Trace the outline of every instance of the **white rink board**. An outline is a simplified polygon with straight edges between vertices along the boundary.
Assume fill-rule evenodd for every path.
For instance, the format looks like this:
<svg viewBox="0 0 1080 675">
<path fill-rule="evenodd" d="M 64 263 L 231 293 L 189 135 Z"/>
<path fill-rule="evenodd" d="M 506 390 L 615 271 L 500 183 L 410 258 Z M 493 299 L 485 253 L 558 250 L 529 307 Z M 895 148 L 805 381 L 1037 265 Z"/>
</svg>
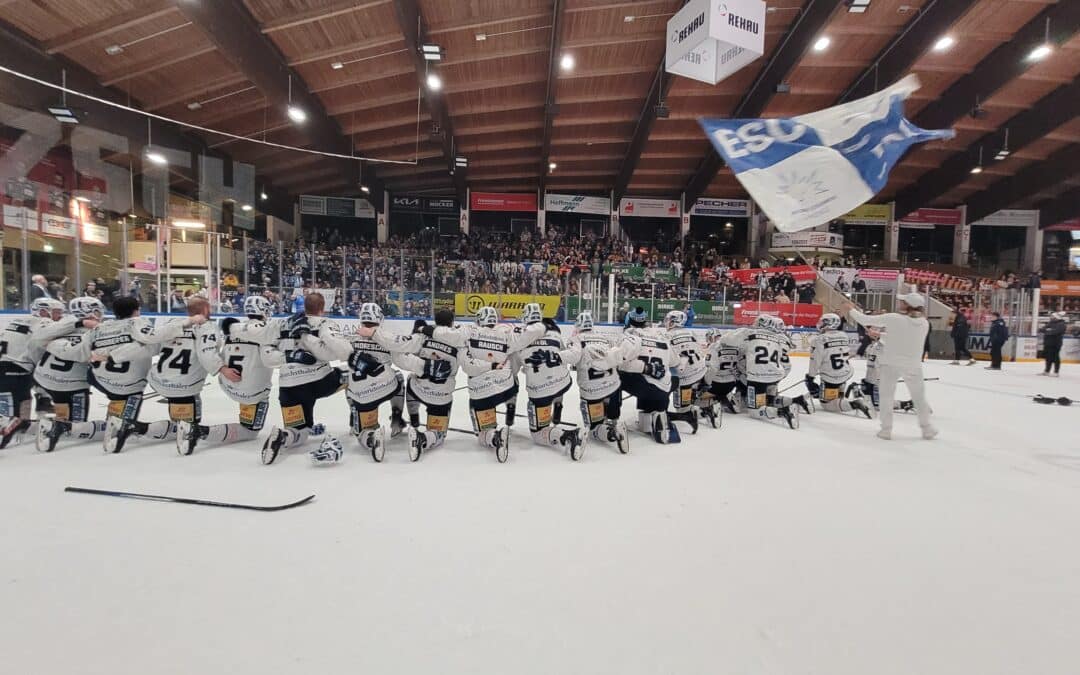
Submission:
<svg viewBox="0 0 1080 675">
<path fill-rule="evenodd" d="M 0 533 L 6 545 L 0 594 L 0 644 L 7 673 L 100 675 L 404 673 L 549 675 L 553 673 L 923 675 L 1073 674 L 1078 658 L 1075 626 L 1080 625 L 1080 538 L 1080 452 L 1074 435 L 1080 407 L 1041 406 L 1024 399 L 1031 393 L 1080 397 L 1080 369 L 1065 366 L 1061 380 L 1036 377 L 1037 365 L 1007 365 L 1004 373 L 927 363 L 928 389 L 942 436 L 934 443 L 918 440 L 914 417 L 899 415 L 894 442 L 877 441 L 875 422 L 825 413 L 804 418 L 798 432 L 738 415 L 675 446 L 658 446 L 635 433 L 630 456 L 593 443 L 577 465 L 554 450 L 531 445 L 524 420 L 516 421 L 509 464 L 500 465 L 468 435 L 452 434 L 445 447 L 409 464 L 402 439 L 391 440 L 386 462 L 376 466 L 348 435 L 344 396 L 320 402 L 315 413 L 347 446 L 346 460 L 336 467 L 313 467 L 302 453 L 289 454 L 271 468 L 258 464 L 259 441 L 198 449 L 192 457 L 178 457 L 171 444 L 133 444 L 120 455 L 104 455 L 98 445 L 63 444 L 48 456 L 25 444 L 0 452 Z M 315 503 L 290 511 L 266 514 L 65 494 L 66 484 L 269 505 L 317 494 Z M 206 423 L 234 421 L 236 409 L 213 384 L 203 392 Z M 450 415 L 453 427 L 469 427 L 463 391 Z M 166 407 L 148 400 L 142 419 L 162 418 Z M 566 419 L 578 419 L 574 390 L 567 395 Z M 93 417 L 104 415 L 104 400 L 93 395 Z M 798 360 L 790 382 L 801 381 L 806 362 Z"/>
</svg>

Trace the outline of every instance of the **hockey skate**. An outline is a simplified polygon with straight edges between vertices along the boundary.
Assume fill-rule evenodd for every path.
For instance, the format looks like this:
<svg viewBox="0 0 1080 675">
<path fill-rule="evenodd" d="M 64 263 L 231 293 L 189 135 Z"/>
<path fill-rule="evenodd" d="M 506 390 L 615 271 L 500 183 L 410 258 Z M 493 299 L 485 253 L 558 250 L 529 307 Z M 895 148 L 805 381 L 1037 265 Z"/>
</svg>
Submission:
<svg viewBox="0 0 1080 675">
<path fill-rule="evenodd" d="M 284 446 L 288 438 L 288 434 L 284 429 L 274 428 L 265 442 L 261 452 L 261 458 L 262 464 L 267 465 L 274 463 L 280 451 Z"/>
<path fill-rule="evenodd" d="M 508 459 L 510 439 L 509 430 L 507 426 L 500 426 L 492 431 L 491 443 L 495 451 L 498 463 L 505 463 Z"/>
<path fill-rule="evenodd" d="M 723 410 L 720 404 L 714 400 L 703 401 L 700 407 L 701 416 L 705 417 L 709 422 L 713 429 L 719 429 L 722 425 L 722 420 Z"/>
<path fill-rule="evenodd" d="M 627 454 L 630 449 L 629 439 L 626 427 L 622 422 L 615 422 L 609 421 L 607 425 L 607 441 L 616 443 L 618 449 L 621 454 Z"/>
<path fill-rule="evenodd" d="M 805 414 L 812 414 L 815 410 L 813 399 L 808 397 L 805 395 L 799 395 L 791 399 L 791 403 L 799 406 Z"/>
<path fill-rule="evenodd" d="M 580 429 L 576 427 L 565 429 L 560 433 L 559 444 L 569 450 L 570 458 L 574 461 L 579 461 L 583 455 L 585 447 L 585 439 Z"/>
<path fill-rule="evenodd" d="M 54 416 L 48 415 L 39 418 L 38 427 L 35 440 L 36 449 L 40 452 L 44 452 L 49 453 L 54 451 L 60 437 L 67 433 L 70 429 L 70 423 L 65 421 L 56 420 Z"/>
<path fill-rule="evenodd" d="M 415 462 L 419 460 L 427 445 L 427 437 L 425 433 L 421 432 L 415 427 L 410 425 L 408 428 L 409 448 L 409 457 L 410 461 Z"/>
<path fill-rule="evenodd" d="M 699 425 L 699 409 L 693 406 L 686 410 L 668 413 L 669 422 L 684 422 L 690 425 L 693 436 L 697 433 Z M 673 424 L 670 428 L 674 428 Z"/>
<path fill-rule="evenodd" d="M 851 409 L 866 416 L 865 417 L 871 420 L 872 416 L 870 409 L 864 401 L 860 398 L 854 398 L 849 401 Z"/>
<path fill-rule="evenodd" d="M 791 429 L 799 429 L 799 415 L 798 408 L 789 405 L 776 408 L 776 413 L 779 418 L 785 420 Z"/>
<path fill-rule="evenodd" d="M 31 420 L 21 420 L 17 425 L 13 421 L 14 418 L 4 418 L 0 423 L 0 449 L 4 449 L 10 444 L 18 445 L 22 441 L 22 436 L 32 425 Z"/>
<path fill-rule="evenodd" d="M 193 453 L 196 446 L 202 435 L 202 431 L 199 425 L 184 421 L 178 421 L 175 439 L 176 448 L 178 453 L 183 456 L 189 456 Z"/>
<path fill-rule="evenodd" d="M 381 463 L 385 456 L 385 430 L 382 426 L 372 429 L 368 429 L 360 432 L 359 437 L 362 445 L 366 448 L 370 450 L 372 458 L 376 463 Z"/>
<path fill-rule="evenodd" d="M 915 407 L 913 401 L 897 401 L 894 406 L 894 410 L 907 413 L 912 413 L 915 411 Z"/>
<path fill-rule="evenodd" d="M 102 439 L 104 452 L 113 454 L 121 452 L 129 436 L 135 432 L 135 425 L 127 421 L 120 417 L 110 416 L 107 420 L 104 434 Z"/>
</svg>

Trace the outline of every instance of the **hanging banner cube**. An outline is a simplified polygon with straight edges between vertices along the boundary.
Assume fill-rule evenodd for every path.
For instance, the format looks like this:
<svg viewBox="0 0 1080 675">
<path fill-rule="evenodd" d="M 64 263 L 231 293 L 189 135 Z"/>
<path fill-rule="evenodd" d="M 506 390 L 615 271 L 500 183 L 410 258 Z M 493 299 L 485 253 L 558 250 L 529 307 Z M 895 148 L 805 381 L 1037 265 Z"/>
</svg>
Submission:
<svg viewBox="0 0 1080 675">
<path fill-rule="evenodd" d="M 763 55 L 766 5 L 762 0 L 692 0 L 667 22 L 666 72 L 675 74 L 711 84 L 720 82 Z"/>
</svg>

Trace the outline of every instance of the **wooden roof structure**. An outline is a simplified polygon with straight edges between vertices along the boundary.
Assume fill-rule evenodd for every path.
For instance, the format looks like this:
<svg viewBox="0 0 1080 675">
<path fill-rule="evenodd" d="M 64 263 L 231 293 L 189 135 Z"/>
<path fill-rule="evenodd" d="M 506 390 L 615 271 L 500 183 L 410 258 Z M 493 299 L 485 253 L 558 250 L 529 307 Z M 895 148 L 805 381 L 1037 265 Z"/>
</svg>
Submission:
<svg viewBox="0 0 1080 675">
<path fill-rule="evenodd" d="M 740 197 L 746 194 L 709 145 L 696 120 L 701 116 L 766 117 L 802 114 L 867 94 L 909 73 L 917 73 L 923 86 L 908 103 L 908 116 L 923 127 L 955 127 L 956 139 L 919 146 L 900 161 L 878 201 L 896 200 L 899 210 L 967 203 L 978 214 L 1008 207 L 1054 206 L 1057 215 L 1080 184 L 1077 76 L 1080 72 L 1080 3 L 1075 0 L 872 0 L 866 13 L 851 13 L 845 0 L 767 0 L 764 57 L 714 87 L 663 72 L 667 22 L 682 0 L 214 0 L 0 0 L 0 36 L 22 38 L 36 53 L 38 71 L 80 68 L 116 100 L 198 125 L 274 142 L 416 164 L 387 164 L 338 160 L 200 133 L 207 146 L 256 165 L 259 174 L 284 191 L 357 194 L 360 185 L 410 194 L 461 195 L 466 188 L 493 191 L 555 191 L 585 194 Z M 284 113 L 291 97 L 309 113 L 307 122 L 297 126 Z M 1055 51 L 1037 63 L 1026 57 L 1048 34 Z M 418 49 L 426 43 L 440 46 L 443 60 L 426 62 Z M 442 90 L 434 93 L 425 83 L 432 72 L 441 78 Z M 955 41 L 949 50 L 933 48 L 946 34 Z M 811 47 L 821 35 L 832 40 L 820 53 Z M 996 160 L 1008 129 L 1008 158 Z M 671 113 L 661 120 L 655 114 L 661 101 Z M 559 66 L 564 55 L 573 58 L 572 70 Z M 455 167 L 455 157 L 467 158 L 468 168 Z M 982 171 L 972 174 L 982 148 Z"/>
</svg>

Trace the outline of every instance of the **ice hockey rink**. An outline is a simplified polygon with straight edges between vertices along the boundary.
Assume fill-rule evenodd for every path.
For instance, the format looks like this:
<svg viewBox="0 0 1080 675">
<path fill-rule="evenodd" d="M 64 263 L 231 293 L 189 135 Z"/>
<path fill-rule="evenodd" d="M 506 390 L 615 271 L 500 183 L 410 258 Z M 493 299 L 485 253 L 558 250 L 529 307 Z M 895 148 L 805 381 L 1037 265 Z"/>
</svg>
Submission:
<svg viewBox="0 0 1080 675">
<path fill-rule="evenodd" d="M 258 443 L 201 448 L 191 457 L 178 456 L 172 443 L 133 445 L 119 455 L 104 455 L 99 444 L 63 444 L 51 455 L 37 454 L 31 442 L 0 452 L 0 527 L 4 549 L 0 628 L 5 673 L 102 673 L 596 673 L 1075 674 L 1080 620 L 1080 449 L 1075 432 L 1080 406 L 1035 405 L 1032 393 L 1080 398 L 1080 379 L 1068 365 L 1059 380 L 1036 377 L 1036 364 L 1008 364 L 1003 374 L 933 362 L 925 366 L 940 439 L 921 441 L 914 416 L 898 415 L 893 442 L 878 441 L 876 421 L 819 412 L 795 430 L 740 416 L 665 447 L 634 433 L 630 455 L 593 443 L 580 463 L 530 442 L 525 420 L 517 420 L 508 464 L 502 465 L 465 434 L 452 434 L 445 446 L 410 464 L 404 436 L 392 441 L 384 464 L 376 465 L 348 436 L 345 396 L 319 403 L 316 414 L 353 450 L 339 466 L 314 467 L 305 454 L 291 454 L 269 468 L 258 463 Z M 69 485 L 273 505 L 316 494 L 314 503 L 281 513 L 258 513 L 64 493 Z M 215 386 L 203 393 L 206 422 L 231 421 L 235 408 Z M 453 427 L 469 427 L 464 391 L 452 414 Z M 143 419 L 165 416 L 165 407 L 145 403 Z M 576 419 L 576 394 L 569 394 L 568 417 Z M 796 358 L 793 383 L 807 362 Z"/>
</svg>

